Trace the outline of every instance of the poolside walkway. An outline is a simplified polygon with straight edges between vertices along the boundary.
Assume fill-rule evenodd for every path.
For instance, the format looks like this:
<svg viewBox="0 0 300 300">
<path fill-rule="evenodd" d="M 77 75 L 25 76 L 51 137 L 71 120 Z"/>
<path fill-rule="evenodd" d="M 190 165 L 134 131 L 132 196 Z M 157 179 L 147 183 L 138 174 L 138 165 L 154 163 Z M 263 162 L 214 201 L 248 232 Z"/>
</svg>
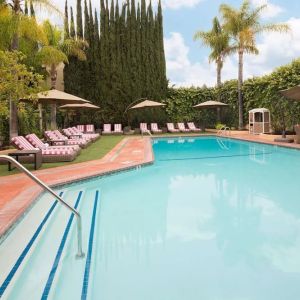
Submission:
<svg viewBox="0 0 300 300">
<path fill-rule="evenodd" d="M 123 139 L 119 144 L 102 159 L 81 163 L 36 171 L 32 172 L 40 179 L 49 185 L 56 185 L 109 173 L 134 167 L 139 165 L 148 164 L 152 162 L 154 158 L 153 156 L 151 142 L 150 138 L 133 137 Z M 23 174 L 18 174 L 1 177 L 0 182 L 0 239 L 11 227 L 33 202 L 41 190 L 34 182 Z"/>
</svg>

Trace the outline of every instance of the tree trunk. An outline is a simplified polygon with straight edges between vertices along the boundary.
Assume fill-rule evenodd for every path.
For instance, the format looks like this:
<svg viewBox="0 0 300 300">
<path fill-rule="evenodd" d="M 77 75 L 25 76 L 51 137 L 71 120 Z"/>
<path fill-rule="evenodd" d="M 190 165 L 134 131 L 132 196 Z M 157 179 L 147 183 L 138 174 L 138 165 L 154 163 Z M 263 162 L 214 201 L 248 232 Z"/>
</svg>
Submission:
<svg viewBox="0 0 300 300">
<path fill-rule="evenodd" d="M 244 129 L 243 118 L 243 95 L 242 91 L 243 81 L 243 56 L 244 52 L 243 49 L 240 49 L 238 53 L 239 55 L 238 74 L 238 93 L 239 111 L 239 130 L 243 130 Z"/>
<path fill-rule="evenodd" d="M 51 130 L 55 130 L 57 129 L 56 116 L 57 111 L 56 104 L 55 102 L 51 104 L 51 126 L 50 124 Z M 56 67 L 53 63 L 51 66 L 50 72 L 51 82 L 51 89 L 55 89 L 56 88 L 57 72 Z"/>
<path fill-rule="evenodd" d="M 53 64 L 52 63 L 50 71 L 51 85 L 51 89 L 55 89 L 56 88 L 57 74 L 57 70 L 55 65 Z"/>
<path fill-rule="evenodd" d="M 217 62 L 217 97 L 218 101 L 221 101 L 221 97 L 220 90 L 222 83 L 221 78 L 222 62 L 223 61 L 219 60 Z M 219 106 L 217 109 L 217 123 L 220 123 L 221 121 L 221 112 Z"/>
<path fill-rule="evenodd" d="M 220 88 L 222 83 L 221 78 L 222 63 L 221 61 L 217 61 L 217 87 Z"/>
<path fill-rule="evenodd" d="M 14 137 L 18 135 L 18 110 L 17 103 L 18 99 L 10 99 L 9 103 L 10 107 L 9 126 L 9 132 L 10 140 Z M 17 23 L 17 29 L 13 37 L 11 46 L 11 50 L 18 50 L 19 46 L 18 25 Z M 13 10 L 18 22 L 18 16 L 20 12 L 20 0 L 15 0 L 13 3 Z"/>
</svg>

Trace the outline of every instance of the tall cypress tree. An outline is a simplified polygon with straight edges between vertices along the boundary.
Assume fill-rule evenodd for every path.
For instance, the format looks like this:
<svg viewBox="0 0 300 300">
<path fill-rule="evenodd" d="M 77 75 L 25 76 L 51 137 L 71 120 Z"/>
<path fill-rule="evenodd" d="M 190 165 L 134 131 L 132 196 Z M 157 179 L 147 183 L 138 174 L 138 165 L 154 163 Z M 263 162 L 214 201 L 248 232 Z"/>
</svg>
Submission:
<svg viewBox="0 0 300 300">
<path fill-rule="evenodd" d="M 25 5 L 24 11 L 24 13 L 27 17 L 29 12 L 28 9 L 28 4 L 27 0 L 25 0 L 25 2 L 24 7 Z"/>
<path fill-rule="evenodd" d="M 70 12 L 71 16 L 70 17 L 70 36 L 71 38 L 75 38 L 76 36 L 75 25 L 74 18 L 73 9 L 71 5 Z"/>
<path fill-rule="evenodd" d="M 65 9 L 64 24 L 64 38 L 67 39 L 70 37 L 69 21 L 68 10 L 68 4 L 67 0 L 65 2 Z"/>
<path fill-rule="evenodd" d="M 160 74 L 159 78 L 160 88 L 159 94 L 160 92 L 160 98 L 164 98 L 166 96 L 168 81 L 167 83 L 166 72 L 166 64 L 165 55 L 164 44 L 163 23 L 163 18 L 161 0 L 159 0 L 158 7 L 157 17 L 158 29 L 158 35 L 157 39 L 158 43 L 158 47 L 159 55 L 158 53 L 159 59 L 159 68 Z"/>
<path fill-rule="evenodd" d="M 82 38 L 83 38 L 83 28 L 82 13 L 82 9 L 81 0 L 77 0 L 77 13 L 76 17 L 77 37 Z"/>
<path fill-rule="evenodd" d="M 35 12 L 34 8 L 33 3 L 34 2 L 30 1 L 30 13 L 31 17 L 35 17 Z"/>
</svg>

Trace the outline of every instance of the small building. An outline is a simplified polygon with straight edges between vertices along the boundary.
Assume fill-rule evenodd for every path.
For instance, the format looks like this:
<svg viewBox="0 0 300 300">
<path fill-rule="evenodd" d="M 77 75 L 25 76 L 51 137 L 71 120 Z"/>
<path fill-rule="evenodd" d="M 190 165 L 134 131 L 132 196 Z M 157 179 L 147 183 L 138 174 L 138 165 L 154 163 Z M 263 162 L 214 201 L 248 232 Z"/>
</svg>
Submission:
<svg viewBox="0 0 300 300">
<path fill-rule="evenodd" d="M 271 131 L 271 121 L 270 112 L 268 109 L 264 108 L 257 108 L 249 111 L 249 133 L 252 134 L 270 133 Z"/>
</svg>

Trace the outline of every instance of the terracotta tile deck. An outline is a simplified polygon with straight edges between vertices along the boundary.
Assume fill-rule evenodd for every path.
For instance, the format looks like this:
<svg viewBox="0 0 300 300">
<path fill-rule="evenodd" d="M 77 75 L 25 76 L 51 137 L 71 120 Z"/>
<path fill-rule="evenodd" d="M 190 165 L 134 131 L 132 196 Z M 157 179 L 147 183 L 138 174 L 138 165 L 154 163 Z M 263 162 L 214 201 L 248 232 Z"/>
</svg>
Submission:
<svg viewBox="0 0 300 300">
<path fill-rule="evenodd" d="M 109 153 L 102 159 L 71 165 L 37 171 L 33 173 L 50 186 L 67 183 L 78 180 L 105 174 L 119 170 L 131 168 L 139 165 L 152 163 L 154 159 L 152 149 L 150 137 L 128 137 L 123 140 Z M 26 211 L 34 201 L 41 190 L 39 187 L 24 175 L 19 174 L 0 178 L 0 240 L 9 230 L 13 225 Z M 300 144 L 275 143 L 273 140 L 275 136 L 269 135 L 249 135 L 248 132 L 232 131 L 230 137 L 232 138 L 249 141 L 264 143 L 292 148 L 300 149 Z M 215 131 L 211 131 L 210 134 L 215 134 Z"/>
<path fill-rule="evenodd" d="M 48 169 L 35 171 L 33 173 L 40 179 L 51 186 L 67 183 L 78 180 L 108 173 L 119 170 L 131 168 L 139 165 L 152 163 L 154 158 L 153 156 L 151 142 L 149 138 L 132 137 L 124 139 L 109 153 L 102 159 L 81 163 Z M 24 213 L 41 191 L 41 189 L 30 179 L 23 174 L 17 174 L 0 178 L 0 239 Z"/>
</svg>

